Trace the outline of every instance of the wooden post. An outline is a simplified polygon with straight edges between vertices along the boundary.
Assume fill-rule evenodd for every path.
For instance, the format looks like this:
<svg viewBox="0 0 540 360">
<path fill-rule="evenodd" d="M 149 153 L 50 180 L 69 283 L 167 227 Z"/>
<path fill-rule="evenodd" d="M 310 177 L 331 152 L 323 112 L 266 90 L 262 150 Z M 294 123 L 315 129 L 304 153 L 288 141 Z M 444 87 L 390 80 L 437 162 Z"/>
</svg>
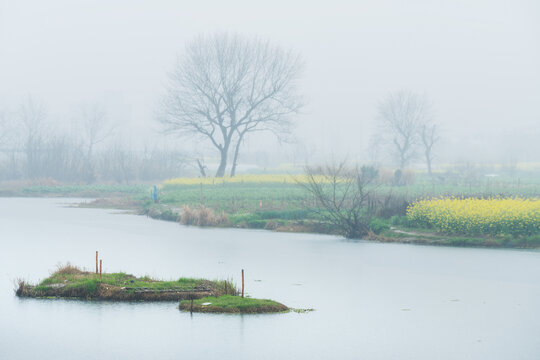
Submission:
<svg viewBox="0 0 540 360">
<path fill-rule="evenodd" d="M 190 313 L 194 312 L 193 311 L 193 298 L 191 298 L 190 305 Z"/>
<path fill-rule="evenodd" d="M 96 251 L 96 274 L 98 274 L 98 251 Z"/>
<path fill-rule="evenodd" d="M 100 259 L 99 264 L 99 268 L 100 282 L 102 279 L 102 259 Z"/>
<path fill-rule="evenodd" d="M 244 298 L 244 269 L 242 269 L 242 298 Z"/>
</svg>

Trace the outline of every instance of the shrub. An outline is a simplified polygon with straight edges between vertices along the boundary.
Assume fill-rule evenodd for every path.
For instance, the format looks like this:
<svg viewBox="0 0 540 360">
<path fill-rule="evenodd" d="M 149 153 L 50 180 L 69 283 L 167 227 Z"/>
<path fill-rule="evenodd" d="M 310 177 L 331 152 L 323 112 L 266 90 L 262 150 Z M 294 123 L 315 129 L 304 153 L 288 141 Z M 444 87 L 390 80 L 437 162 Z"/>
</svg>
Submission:
<svg viewBox="0 0 540 360">
<path fill-rule="evenodd" d="M 177 214 L 173 212 L 169 209 L 167 209 L 162 212 L 161 213 L 159 217 L 160 217 L 160 219 L 168 221 L 177 221 L 179 217 L 178 214 Z"/>
<path fill-rule="evenodd" d="M 376 211 L 376 216 L 385 218 L 389 218 L 396 215 L 405 216 L 409 203 L 404 195 L 397 195 L 391 192 L 389 192 L 383 196 L 384 195 L 379 195 L 375 203 Z"/>
<path fill-rule="evenodd" d="M 369 229 L 375 234 L 379 234 L 389 229 L 389 225 L 383 220 L 378 218 L 374 218 L 370 221 L 369 225 Z"/>
<path fill-rule="evenodd" d="M 267 225 L 267 221 L 263 220 L 252 220 L 246 222 L 249 228 L 264 229 L 266 226 Z"/>
<path fill-rule="evenodd" d="M 274 219 L 295 220 L 307 218 L 312 211 L 304 209 L 300 209 L 298 210 L 270 210 L 257 212 L 257 214 L 262 220 Z"/>
<path fill-rule="evenodd" d="M 395 215 L 391 217 L 389 221 L 391 225 L 396 226 L 409 226 L 409 221 L 407 217 L 408 216 L 403 216 Z"/>
<path fill-rule="evenodd" d="M 264 229 L 269 230 L 274 230 L 281 226 L 284 222 L 282 221 L 267 221 L 265 226 Z"/>
</svg>

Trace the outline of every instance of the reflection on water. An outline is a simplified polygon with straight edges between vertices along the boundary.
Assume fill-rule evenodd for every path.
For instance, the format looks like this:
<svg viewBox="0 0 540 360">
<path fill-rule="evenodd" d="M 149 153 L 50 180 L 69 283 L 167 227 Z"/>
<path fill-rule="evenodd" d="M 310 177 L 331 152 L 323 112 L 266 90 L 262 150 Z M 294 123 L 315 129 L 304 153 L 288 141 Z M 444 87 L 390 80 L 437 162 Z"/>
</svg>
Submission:
<svg viewBox="0 0 540 360">
<path fill-rule="evenodd" d="M 314 359 L 538 359 L 540 355 L 540 321 L 540 252 L 528 251 L 447 248 L 345 241 L 337 237 L 245 230 L 192 228 L 132 215 L 114 214 L 109 210 L 68 208 L 61 205 L 74 200 L 44 199 L 0 199 L 0 359 L 119 359 L 181 358 L 264 359 L 308 358 Z M 255 297 L 272 298 L 295 308 L 316 308 L 315 312 L 271 315 L 243 315 L 191 314 L 178 311 L 175 303 L 128 303 L 19 299 L 13 295 L 14 279 L 21 277 L 34 282 L 46 276 L 57 263 L 67 261 L 93 269 L 96 249 L 100 251 L 106 272 L 120 271 L 169 279 L 185 276 L 240 279 L 240 269 L 245 268 L 247 293 Z"/>
</svg>

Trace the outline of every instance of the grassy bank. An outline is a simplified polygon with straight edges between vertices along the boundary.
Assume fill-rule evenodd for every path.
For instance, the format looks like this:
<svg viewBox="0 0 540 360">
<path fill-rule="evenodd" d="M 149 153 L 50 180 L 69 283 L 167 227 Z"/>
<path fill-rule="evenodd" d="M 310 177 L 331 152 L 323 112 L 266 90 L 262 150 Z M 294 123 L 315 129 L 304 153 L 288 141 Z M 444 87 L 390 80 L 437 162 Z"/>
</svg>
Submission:
<svg viewBox="0 0 540 360">
<path fill-rule="evenodd" d="M 105 273 L 101 275 L 95 273 L 83 271 L 69 264 L 60 268 L 50 276 L 36 285 L 30 285 L 23 281 L 19 281 L 16 295 L 20 297 L 48 298 L 52 297 L 65 298 L 74 298 L 96 300 L 106 300 L 129 301 L 133 300 L 152 301 L 176 301 L 183 299 L 199 298 L 209 296 L 218 296 L 237 293 L 236 287 L 227 281 L 212 281 L 203 279 L 183 278 L 172 281 L 161 281 L 146 277 L 137 277 L 124 273 Z"/>
<path fill-rule="evenodd" d="M 186 311 L 213 313 L 268 313 L 285 312 L 289 310 L 287 306 L 272 300 L 265 299 L 243 298 L 239 296 L 225 295 L 226 296 L 214 297 L 205 297 L 200 299 L 194 300 L 192 305 L 190 300 L 182 300 L 179 305 L 179 309 Z"/>
<path fill-rule="evenodd" d="M 394 226 L 389 224 L 388 229 L 371 239 L 372 240 L 383 242 L 404 243 L 427 245 L 470 247 L 506 248 L 529 249 L 536 249 L 540 248 L 540 234 L 536 235 L 523 236 L 503 235 L 496 236 L 488 235 L 477 235 L 473 236 L 465 234 L 446 234 L 433 229 L 420 228 L 416 227 Z"/>
<path fill-rule="evenodd" d="M 268 177 L 239 178 L 235 180 L 193 179 L 165 182 L 159 186 L 160 203 L 156 204 L 150 200 L 151 184 L 117 185 L 21 186 L 11 193 L 26 196 L 97 197 L 96 201 L 81 205 L 87 207 L 126 209 L 157 219 L 180 222 L 185 225 L 230 227 L 271 230 L 276 231 L 339 234 L 340 229 L 322 220 L 314 210 L 320 205 L 289 177 L 274 176 Z M 456 246 L 538 247 L 537 234 L 526 234 L 526 236 L 490 235 L 481 232 L 473 234 L 457 231 L 453 233 L 433 232 L 429 229 L 418 229 L 404 217 L 407 206 L 416 199 L 428 199 L 434 196 L 462 196 L 466 197 L 513 196 L 533 197 L 539 195 L 540 185 L 537 179 L 500 179 L 496 181 L 489 179 L 483 182 L 435 184 L 419 178 L 414 185 L 402 186 L 379 185 L 376 191 L 378 208 L 375 217 L 370 224 L 371 239 L 382 241 L 411 242 Z M 10 193 L 5 187 L 0 186 L 0 194 Z M 390 226 L 404 232 L 390 231 Z M 406 235 L 407 232 L 427 235 Z"/>
</svg>

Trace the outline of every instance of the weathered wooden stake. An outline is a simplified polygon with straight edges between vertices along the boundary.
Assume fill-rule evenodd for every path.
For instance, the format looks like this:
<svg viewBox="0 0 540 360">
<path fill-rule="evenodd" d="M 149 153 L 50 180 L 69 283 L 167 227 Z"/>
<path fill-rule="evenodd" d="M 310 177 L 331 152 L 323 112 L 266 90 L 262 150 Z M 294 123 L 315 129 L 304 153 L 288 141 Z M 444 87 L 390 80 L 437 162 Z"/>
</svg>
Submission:
<svg viewBox="0 0 540 360">
<path fill-rule="evenodd" d="M 242 269 L 242 299 L 244 296 L 244 269 Z"/>
<path fill-rule="evenodd" d="M 99 264 L 99 268 L 100 282 L 102 279 L 102 259 L 100 259 Z"/>
<path fill-rule="evenodd" d="M 98 251 L 96 251 L 96 274 L 98 274 Z"/>
<path fill-rule="evenodd" d="M 193 297 L 190 302 L 190 313 L 194 312 L 193 311 Z"/>
</svg>

